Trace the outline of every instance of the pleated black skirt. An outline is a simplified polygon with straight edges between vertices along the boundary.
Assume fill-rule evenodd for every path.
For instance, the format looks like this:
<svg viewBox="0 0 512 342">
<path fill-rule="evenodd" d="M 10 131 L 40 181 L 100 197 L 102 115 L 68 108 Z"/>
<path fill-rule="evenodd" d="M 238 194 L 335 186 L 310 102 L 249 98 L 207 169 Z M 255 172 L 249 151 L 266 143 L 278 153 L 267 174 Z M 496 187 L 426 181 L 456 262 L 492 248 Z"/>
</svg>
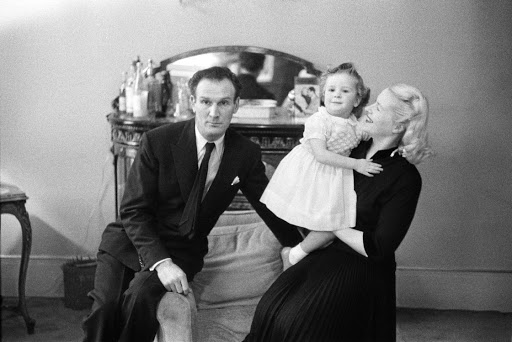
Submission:
<svg viewBox="0 0 512 342">
<path fill-rule="evenodd" d="M 375 301 L 376 277 L 375 266 L 364 257 L 334 248 L 328 247 L 322 250 L 314 252 L 282 274 L 264 295 L 258 304 L 249 334 L 244 341 L 249 342 L 312 342 L 347 341 L 354 342 L 366 340 L 368 330 L 372 320 L 373 308 Z"/>
</svg>

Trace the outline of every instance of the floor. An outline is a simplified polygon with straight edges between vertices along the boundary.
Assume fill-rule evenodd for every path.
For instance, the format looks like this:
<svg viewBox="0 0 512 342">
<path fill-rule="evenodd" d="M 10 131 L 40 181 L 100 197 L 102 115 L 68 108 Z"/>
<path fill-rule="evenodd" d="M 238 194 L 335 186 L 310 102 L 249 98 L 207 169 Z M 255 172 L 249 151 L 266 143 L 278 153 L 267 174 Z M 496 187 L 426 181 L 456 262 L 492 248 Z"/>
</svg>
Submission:
<svg viewBox="0 0 512 342">
<path fill-rule="evenodd" d="M 436 310 L 408 309 L 400 308 L 397 315 L 397 324 L 398 342 L 432 342 L 436 341 L 451 342 L 512 342 L 512 313 L 459 311 L 451 310 Z M 1 332 L 0 340 L 4 342 L 78 342 L 82 340 L 81 321 L 89 310 L 73 310 L 64 307 L 62 298 L 28 298 L 28 308 L 30 316 L 36 320 L 35 335 L 27 335 L 23 319 L 9 311 L 2 309 Z M 16 305 L 16 298 L 3 298 L 4 305 Z"/>
</svg>

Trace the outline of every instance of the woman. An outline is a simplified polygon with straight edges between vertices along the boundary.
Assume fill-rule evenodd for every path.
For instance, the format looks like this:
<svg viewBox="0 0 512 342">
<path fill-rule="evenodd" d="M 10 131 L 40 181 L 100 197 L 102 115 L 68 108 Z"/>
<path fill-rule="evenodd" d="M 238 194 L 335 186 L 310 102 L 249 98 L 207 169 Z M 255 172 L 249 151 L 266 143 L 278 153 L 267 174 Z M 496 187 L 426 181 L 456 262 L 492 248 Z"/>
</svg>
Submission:
<svg viewBox="0 0 512 342">
<path fill-rule="evenodd" d="M 326 248 L 313 252 L 301 261 L 284 272 L 269 289 L 258 304 L 249 335 L 245 338 L 245 342 L 326 341 L 396 341 L 395 258 L 394 253 L 406 234 L 414 215 L 421 188 L 421 176 L 414 165 L 433 154 L 427 142 L 426 128 L 428 115 L 428 104 L 426 98 L 414 87 L 398 84 L 384 90 L 373 105 L 369 106 L 359 120 L 362 129 L 373 138 L 359 145 L 352 153 L 353 158 L 371 158 L 374 162 L 382 165 L 383 171 L 373 177 L 366 177 L 354 172 L 355 189 L 357 194 L 357 226 L 339 231 L 337 240 Z"/>
</svg>

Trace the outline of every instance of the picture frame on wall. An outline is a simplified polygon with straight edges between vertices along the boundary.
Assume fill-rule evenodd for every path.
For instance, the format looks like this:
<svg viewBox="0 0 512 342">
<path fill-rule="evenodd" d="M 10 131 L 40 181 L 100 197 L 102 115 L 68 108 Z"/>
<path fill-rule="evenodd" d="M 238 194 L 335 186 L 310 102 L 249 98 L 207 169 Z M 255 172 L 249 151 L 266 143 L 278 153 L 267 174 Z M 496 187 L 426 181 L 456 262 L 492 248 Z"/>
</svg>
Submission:
<svg viewBox="0 0 512 342">
<path fill-rule="evenodd" d="M 294 86 L 295 98 L 294 115 L 297 117 L 305 117 L 309 116 L 318 111 L 320 104 L 320 92 L 319 81 L 317 77 L 295 77 L 295 84 Z"/>
</svg>

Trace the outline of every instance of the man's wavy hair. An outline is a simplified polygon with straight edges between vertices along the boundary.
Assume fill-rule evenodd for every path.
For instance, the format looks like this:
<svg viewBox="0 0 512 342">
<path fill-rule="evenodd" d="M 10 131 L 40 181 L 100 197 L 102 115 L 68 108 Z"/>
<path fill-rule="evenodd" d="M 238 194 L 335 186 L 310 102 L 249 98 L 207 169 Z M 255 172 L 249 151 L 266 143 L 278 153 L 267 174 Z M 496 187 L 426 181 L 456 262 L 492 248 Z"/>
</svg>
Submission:
<svg viewBox="0 0 512 342">
<path fill-rule="evenodd" d="M 209 68 L 198 71 L 192 76 L 188 82 L 189 90 L 190 88 L 191 95 L 196 96 L 196 92 L 197 86 L 201 80 L 206 79 L 220 81 L 227 79 L 232 82 L 235 89 L 235 94 L 234 101 L 239 97 L 242 86 L 236 75 L 227 67 L 221 67 L 215 66 Z"/>
</svg>

